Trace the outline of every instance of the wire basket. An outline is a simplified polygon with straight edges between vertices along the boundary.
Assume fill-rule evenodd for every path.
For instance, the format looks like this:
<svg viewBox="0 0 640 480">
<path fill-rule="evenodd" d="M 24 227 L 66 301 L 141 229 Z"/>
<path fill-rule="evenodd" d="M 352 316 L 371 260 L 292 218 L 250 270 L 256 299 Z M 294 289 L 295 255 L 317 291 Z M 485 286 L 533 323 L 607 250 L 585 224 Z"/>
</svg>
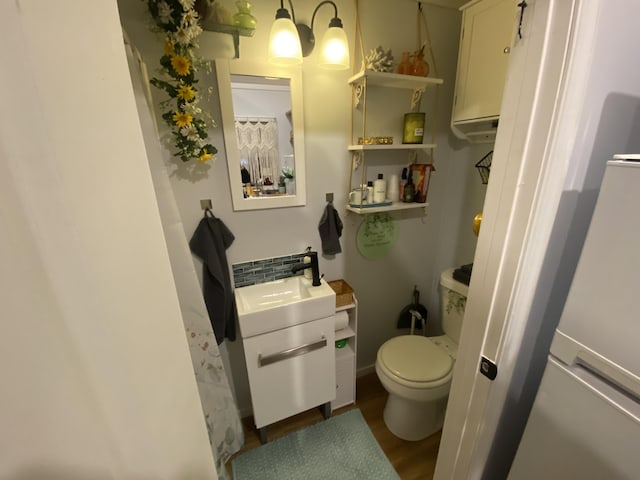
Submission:
<svg viewBox="0 0 640 480">
<path fill-rule="evenodd" d="M 337 279 L 339 280 L 329 281 L 328 284 L 336 293 L 336 308 L 348 305 L 353 303 L 353 289 L 346 281 L 342 279 Z"/>
<path fill-rule="evenodd" d="M 480 161 L 478 161 L 475 165 L 480 175 L 483 184 L 487 184 L 489 177 L 490 173 L 490 169 L 492 161 L 493 151 L 489 151 Z"/>
</svg>

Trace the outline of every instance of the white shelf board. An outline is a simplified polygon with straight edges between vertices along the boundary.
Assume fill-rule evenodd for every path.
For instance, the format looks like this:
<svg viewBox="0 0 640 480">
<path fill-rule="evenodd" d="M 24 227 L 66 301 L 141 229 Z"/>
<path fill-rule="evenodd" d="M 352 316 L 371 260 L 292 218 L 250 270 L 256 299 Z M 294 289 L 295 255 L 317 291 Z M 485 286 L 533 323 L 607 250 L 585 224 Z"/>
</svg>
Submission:
<svg viewBox="0 0 640 480">
<path fill-rule="evenodd" d="M 355 303 L 351 303 L 351 304 L 344 305 L 337 307 L 336 308 L 336 312 L 347 310 L 348 310 L 356 307 Z"/>
<path fill-rule="evenodd" d="M 430 150 L 436 148 L 436 144 L 383 144 L 381 145 L 349 145 L 348 148 L 349 151 L 364 151 L 387 150 Z"/>
<path fill-rule="evenodd" d="M 425 209 L 430 204 L 426 203 L 413 203 L 395 202 L 388 206 L 374 207 L 364 207 L 362 208 L 352 207 L 349 205 L 346 206 L 346 210 L 359 214 L 367 214 L 384 212 L 405 210 L 422 208 Z"/>
<path fill-rule="evenodd" d="M 425 88 L 429 86 L 442 84 L 443 80 L 438 78 L 417 76 L 383 72 L 378 72 L 370 70 L 364 70 L 351 77 L 348 81 L 349 84 L 357 83 L 366 77 L 368 85 L 374 85 L 395 88 L 414 89 Z"/>
<path fill-rule="evenodd" d="M 345 327 L 345 328 L 335 331 L 335 341 L 342 340 L 340 339 L 350 338 L 355 336 L 355 331 L 349 326 Z"/>
</svg>

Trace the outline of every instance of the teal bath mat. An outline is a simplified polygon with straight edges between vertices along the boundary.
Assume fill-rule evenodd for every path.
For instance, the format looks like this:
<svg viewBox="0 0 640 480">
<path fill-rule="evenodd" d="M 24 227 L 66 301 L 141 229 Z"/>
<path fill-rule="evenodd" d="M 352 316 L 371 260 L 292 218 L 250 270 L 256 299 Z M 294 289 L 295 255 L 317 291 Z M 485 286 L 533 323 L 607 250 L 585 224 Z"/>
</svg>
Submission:
<svg viewBox="0 0 640 480">
<path fill-rule="evenodd" d="M 391 480 L 400 479 L 375 439 L 358 409 L 353 409 L 339 415 L 292 433 L 242 454 L 232 461 L 233 480 L 327 480 L 331 479 L 350 480 Z"/>
</svg>

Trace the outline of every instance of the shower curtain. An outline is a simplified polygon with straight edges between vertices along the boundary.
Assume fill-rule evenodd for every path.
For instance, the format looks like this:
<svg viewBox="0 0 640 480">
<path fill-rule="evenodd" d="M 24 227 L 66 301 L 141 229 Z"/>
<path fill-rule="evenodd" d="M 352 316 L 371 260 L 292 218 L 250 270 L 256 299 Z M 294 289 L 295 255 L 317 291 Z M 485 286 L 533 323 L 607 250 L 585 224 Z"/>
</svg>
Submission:
<svg viewBox="0 0 640 480">
<path fill-rule="evenodd" d="M 262 183 L 268 179 L 277 187 L 281 172 L 278 149 L 278 126 L 275 118 L 238 118 L 234 120 L 241 161 L 241 165 L 249 171 L 252 184 Z"/>
<path fill-rule="evenodd" d="M 239 415 L 206 309 L 195 269 L 164 162 L 151 107 L 149 85 L 144 63 L 133 47 L 128 46 L 129 66 L 153 182 L 179 301 L 205 420 L 219 479 L 228 479 L 225 462 L 244 445 L 244 437 Z"/>
</svg>

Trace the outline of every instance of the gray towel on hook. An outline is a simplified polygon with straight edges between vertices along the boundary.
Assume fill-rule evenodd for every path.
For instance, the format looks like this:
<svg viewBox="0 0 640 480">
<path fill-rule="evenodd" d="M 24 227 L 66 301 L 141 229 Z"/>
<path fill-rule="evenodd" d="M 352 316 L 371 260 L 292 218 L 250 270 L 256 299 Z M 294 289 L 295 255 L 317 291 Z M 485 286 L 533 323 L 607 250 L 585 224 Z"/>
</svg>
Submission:
<svg viewBox="0 0 640 480">
<path fill-rule="evenodd" d="M 343 224 L 336 209 L 334 208 L 332 203 L 328 203 L 321 218 L 318 228 L 321 239 L 323 255 L 334 255 L 342 252 L 339 240 L 343 229 Z"/>
<path fill-rule="evenodd" d="M 235 238 L 233 234 L 222 221 L 209 212 L 210 216 L 206 215 L 199 223 L 189 243 L 191 251 L 203 261 L 203 295 L 218 346 L 222 343 L 225 337 L 232 341 L 236 339 L 236 330 L 237 312 L 235 302 L 235 298 L 226 255 L 226 250 L 231 245 Z"/>
</svg>

